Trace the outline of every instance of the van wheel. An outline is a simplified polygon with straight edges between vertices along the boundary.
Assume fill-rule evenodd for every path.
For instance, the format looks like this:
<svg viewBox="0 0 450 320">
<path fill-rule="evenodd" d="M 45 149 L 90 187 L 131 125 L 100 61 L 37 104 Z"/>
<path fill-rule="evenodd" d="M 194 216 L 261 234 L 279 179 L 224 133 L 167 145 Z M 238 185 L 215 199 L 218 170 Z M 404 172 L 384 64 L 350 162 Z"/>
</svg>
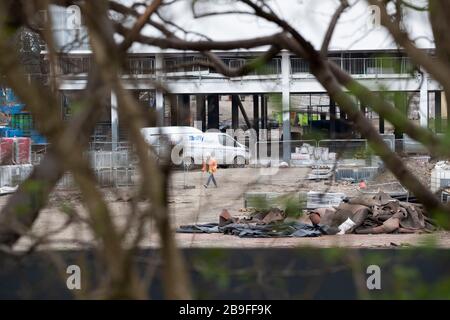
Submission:
<svg viewBox="0 0 450 320">
<path fill-rule="evenodd" d="M 194 159 L 190 157 L 185 157 L 184 159 L 183 157 L 182 164 L 183 168 L 190 169 L 192 169 L 193 168 L 195 163 L 194 164 Z"/>
<path fill-rule="evenodd" d="M 241 156 L 238 156 L 234 158 L 233 167 L 236 168 L 241 168 L 245 167 L 246 161 L 245 163 L 245 158 Z"/>
</svg>

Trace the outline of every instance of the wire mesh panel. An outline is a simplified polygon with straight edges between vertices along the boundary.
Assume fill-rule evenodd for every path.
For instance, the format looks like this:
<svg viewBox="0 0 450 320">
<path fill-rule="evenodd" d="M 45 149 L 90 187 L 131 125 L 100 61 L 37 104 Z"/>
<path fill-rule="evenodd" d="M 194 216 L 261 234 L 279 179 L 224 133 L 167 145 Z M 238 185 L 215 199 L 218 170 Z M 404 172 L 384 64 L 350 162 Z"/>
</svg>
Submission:
<svg viewBox="0 0 450 320">
<path fill-rule="evenodd" d="M 319 147 L 328 148 L 328 152 L 336 153 L 336 156 L 340 159 L 366 159 L 370 157 L 370 152 L 368 148 L 367 140 L 363 139 L 337 139 L 331 140 L 320 140 L 318 144 Z"/>
</svg>

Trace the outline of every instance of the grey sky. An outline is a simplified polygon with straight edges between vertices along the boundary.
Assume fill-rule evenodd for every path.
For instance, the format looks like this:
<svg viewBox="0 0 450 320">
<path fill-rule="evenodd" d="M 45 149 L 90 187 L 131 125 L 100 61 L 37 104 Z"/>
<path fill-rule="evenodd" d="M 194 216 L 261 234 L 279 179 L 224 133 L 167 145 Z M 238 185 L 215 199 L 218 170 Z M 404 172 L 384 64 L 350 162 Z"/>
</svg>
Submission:
<svg viewBox="0 0 450 320">
<path fill-rule="evenodd" d="M 226 15 L 194 19 L 191 7 L 192 0 L 181 0 L 163 11 L 163 16 L 188 30 L 202 33 L 216 40 L 242 39 L 273 34 L 278 31 L 276 26 L 253 16 L 241 15 Z M 370 12 L 366 0 L 349 0 L 354 5 L 342 15 L 330 45 L 330 50 L 368 50 L 395 49 L 396 47 L 389 35 L 382 27 L 370 29 L 368 25 L 370 18 Z M 339 4 L 339 0 L 273 0 L 268 2 L 277 13 L 296 27 L 298 31 L 318 48 L 322 41 L 332 15 Z M 429 25 L 427 14 L 408 9 L 405 20 L 412 39 L 417 39 L 417 46 L 424 48 L 430 48 L 434 45 L 427 39 L 432 39 L 432 34 Z M 225 0 L 199 0 L 196 9 L 200 12 L 209 12 L 234 9 L 247 9 L 241 4 L 237 4 L 233 1 Z M 135 52 L 153 51 L 157 49 L 135 44 L 131 50 Z M 143 31 L 147 34 L 158 35 L 154 29 L 148 27 Z M 409 0 L 420 5 L 427 1 L 421 0 Z M 115 0 L 124 3 L 131 3 L 133 0 Z M 190 35 L 188 39 L 197 39 L 195 35 Z M 182 33 L 178 35 L 184 37 Z"/>
</svg>

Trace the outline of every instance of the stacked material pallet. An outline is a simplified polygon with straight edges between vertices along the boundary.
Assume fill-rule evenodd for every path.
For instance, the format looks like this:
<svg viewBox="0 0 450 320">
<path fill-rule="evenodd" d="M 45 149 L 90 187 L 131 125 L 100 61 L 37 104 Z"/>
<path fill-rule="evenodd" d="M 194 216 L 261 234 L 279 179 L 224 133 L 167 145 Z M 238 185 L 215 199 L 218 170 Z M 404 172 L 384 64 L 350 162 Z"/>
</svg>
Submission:
<svg viewBox="0 0 450 320">
<path fill-rule="evenodd" d="M 332 161 L 336 160 L 336 153 L 330 152 L 328 148 L 324 147 L 315 147 L 305 143 L 300 147 L 295 147 L 295 153 L 291 153 L 291 160 L 311 161 L 321 161 L 325 162 Z"/>
<path fill-rule="evenodd" d="M 15 138 L 0 138 L 0 164 L 2 165 L 31 164 L 31 139 L 24 137 L 19 137 Z"/>
<path fill-rule="evenodd" d="M 441 161 L 437 163 L 436 163 L 435 167 L 431 172 L 431 179 L 430 183 L 431 191 L 435 192 L 442 188 L 445 188 L 450 186 L 450 164 L 446 161 Z"/>
<path fill-rule="evenodd" d="M 313 191 L 309 191 L 307 194 L 307 208 L 309 209 L 313 209 L 321 207 L 327 207 L 338 206 L 346 196 L 344 193 L 333 193 L 329 192 L 325 193 Z"/>
</svg>

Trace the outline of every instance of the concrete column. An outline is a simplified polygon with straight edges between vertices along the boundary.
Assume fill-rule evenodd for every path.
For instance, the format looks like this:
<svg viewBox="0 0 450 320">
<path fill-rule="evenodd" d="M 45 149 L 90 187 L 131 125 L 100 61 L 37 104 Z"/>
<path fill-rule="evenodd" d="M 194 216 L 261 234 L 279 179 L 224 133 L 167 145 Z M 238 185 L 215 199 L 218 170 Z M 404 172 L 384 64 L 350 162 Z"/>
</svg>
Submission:
<svg viewBox="0 0 450 320">
<path fill-rule="evenodd" d="M 205 96 L 203 95 L 196 95 L 196 120 L 200 125 L 195 126 L 197 127 L 197 128 L 203 131 L 206 129 L 206 107 Z"/>
<path fill-rule="evenodd" d="M 291 155 L 291 141 L 290 112 L 290 59 L 289 52 L 283 50 L 282 55 L 281 67 L 282 79 L 282 93 L 283 129 L 283 160 L 289 163 Z"/>
<path fill-rule="evenodd" d="M 362 114 L 366 117 L 366 110 L 367 110 L 365 106 L 362 104 L 360 106 L 360 110 Z"/>
<path fill-rule="evenodd" d="M 164 126 L 164 98 L 162 90 L 156 89 L 155 96 L 156 118 L 157 127 L 158 126 Z M 163 55 L 159 53 L 155 55 L 155 61 L 156 77 L 157 81 L 161 81 L 162 79 L 162 73 L 161 71 L 163 67 Z"/>
<path fill-rule="evenodd" d="M 442 125 L 441 106 L 441 91 L 435 91 L 435 132 L 437 133 L 441 133 L 442 131 Z"/>
<path fill-rule="evenodd" d="M 268 129 L 268 97 L 266 96 L 264 96 L 264 123 L 265 129 Z"/>
<path fill-rule="evenodd" d="M 331 139 L 335 139 L 336 135 L 336 106 L 334 101 L 330 98 L 329 113 L 330 111 L 330 128 L 329 126 L 330 133 L 330 137 Z"/>
<path fill-rule="evenodd" d="M 380 115 L 379 118 L 379 133 L 383 133 L 384 135 L 384 117 L 383 119 Z"/>
<path fill-rule="evenodd" d="M 218 129 L 219 127 L 219 97 L 218 93 L 213 95 L 208 95 L 207 99 L 208 103 L 208 116 L 207 114 L 208 119 L 207 128 L 210 129 Z"/>
<path fill-rule="evenodd" d="M 232 95 L 232 117 L 232 129 L 238 129 L 239 125 L 239 111 L 238 100 L 238 96 L 236 95 Z"/>
<path fill-rule="evenodd" d="M 265 96 L 263 95 L 260 96 L 261 101 L 260 105 L 261 111 L 260 109 L 261 125 L 261 129 L 266 129 L 265 122 L 265 116 L 264 118 L 265 112 L 265 105 L 266 103 Z"/>
<path fill-rule="evenodd" d="M 257 138 L 258 140 L 259 138 L 259 96 L 255 94 L 254 96 L 253 94 L 253 127 L 256 132 Z"/>
<path fill-rule="evenodd" d="M 395 106 L 406 118 L 407 116 L 408 111 L 407 100 L 407 93 L 405 92 L 395 92 L 394 95 L 394 100 Z M 396 139 L 402 139 L 403 137 L 403 132 L 395 128 L 394 130 L 394 134 Z M 422 115 L 420 118 L 422 122 Z"/>
<path fill-rule="evenodd" d="M 188 94 L 183 94 L 178 97 L 178 102 L 177 106 L 178 110 L 177 115 L 178 113 L 178 124 L 184 126 L 189 126 L 191 125 L 190 121 L 191 116 L 190 109 L 190 95 Z"/>
<path fill-rule="evenodd" d="M 441 92 L 441 115 L 442 119 L 446 119 L 445 124 L 445 131 L 449 129 L 450 129 L 450 119 L 448 110 L 448 106 L 446 97 L 445 92 Z"/>
<path fill-rule="evenodd" d="M 420 122 L 420 126 L 424 127 L 428 127 L 428 75 L 422 69 L 422 75 L 420 91 L 420 101 L 419 106 Z"/>
<path fill-rule="evenodd" d="M 171 100 L 170 98 L 170 120 L 171 126 L 177 126 L 178 124 L 178 113 L 179 97 L 178 95 L 173 95 Z"/>
<path fill-rule="evenodd" d="M 118 135 L 119 137 L 118 130 L 118 124 L 119 126 L 118 119 L 118 110 L 117 97 L 115 93 L 111 91 L 111 136 L 112 150 L 115 151 L 117 150 L 118 140 Z"/>
</svg>

